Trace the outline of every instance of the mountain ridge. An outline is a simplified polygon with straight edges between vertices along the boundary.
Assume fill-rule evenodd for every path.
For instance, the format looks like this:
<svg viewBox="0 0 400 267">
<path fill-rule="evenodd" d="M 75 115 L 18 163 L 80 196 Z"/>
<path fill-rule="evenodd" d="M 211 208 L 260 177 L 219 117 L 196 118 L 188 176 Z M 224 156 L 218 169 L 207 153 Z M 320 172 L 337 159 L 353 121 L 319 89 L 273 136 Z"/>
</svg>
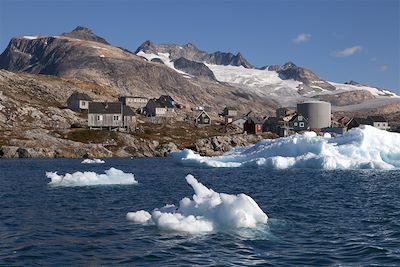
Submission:
<svg viewBox="0 0 400 267">
<path fill-rule="evenodd" d="M 163 94 L 170 94 L 176 97 L 178 101 L 192 105 L 200 105 L 207 103 L 216 108 L 221 108 L 225 105 L 234 105 L 243 110 L 249 109 L 272 110 L 276 107 L 321 96 L 325 99 L 334 99 L 325 95 L 337 95 L 341 99 L 347 95 L 343 92 L 357 92 L 350 98 L 356 103 L 370 99 L 395 95 L 388 91 L 357 84 L 340 84 L 322 80 L 312 71 L 289 62 L 282 65 L 273 65 L 257 68 L 247 61 L 241 53 L 220 52 L 208 53 L 201 50 L 191 43 L 185 45 L 169 44 L 157 45 L 147 40 L 139 46 L 135 53 L 123 48 L 110 45 L 104 38 L 98 36 L 90 29 L 79 26 L 71 32 L 57 36 L 25 36 L 13 38 L 5 50 L 0 56 L 0 68 L 12 71 L 51 75 L 98 83 L 116 89 L 122 94 L 135 94 L 153 97 Z M 339 99 L 331 102 L 352 104 Z"/>
</svg>

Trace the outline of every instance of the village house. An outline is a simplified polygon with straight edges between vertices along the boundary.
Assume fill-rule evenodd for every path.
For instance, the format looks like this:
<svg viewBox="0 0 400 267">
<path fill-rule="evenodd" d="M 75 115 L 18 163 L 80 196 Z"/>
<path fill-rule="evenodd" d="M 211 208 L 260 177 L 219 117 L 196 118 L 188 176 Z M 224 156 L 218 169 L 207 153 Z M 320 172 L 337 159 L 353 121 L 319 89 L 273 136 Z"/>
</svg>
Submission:
<svg viewBox="0 0 400 267">
<path fill-rule="evenodd" d="M 353 128 L 358 127 L 361 125 L 370 125 L 370 121 L 368 119 L 364 118 L 354 117 L 347 122 L 346 127 L 349 130 Z"/>
<path fill-rule="evenodd" d="M 146 116 L 151 117 L 166 117 L 167 115 L 167 108 L 163 105 L 156 99 L 154 98 L 155 99 L 150 99 L 147 103 L 144 109 L 144 112 Z"/>
<path fill-rule="evenodd" d="M 175 112 L 176 105 L 175 102 L 171 96 L 165 95 L 161 95 L 158 99 L 154 98 L 149 100 L 144 108 L 144 114 L 149 117 L 170 117 L 174 116 Z"/>
<path fill-rule="evenodd" d="M 197 114 L 196 115 L 195 120 L 194 120 L 196 125 L 200 126 L 204 126 L 211 125 L 211 117 L 204 111 L 202 111 Z"/>
<path fill-rule="evenodd" d="M 123 127 L 129 132 L 134 131 L 137 125 L 137 117 L 135 116 L 135 112 L 131 107 L 127 106 L 123 106 L 123 114 L 122 112 L 123 118 Z"/>
<path fill-rule="evenodd" d="M 85 110 L 88 110 L 89 104 L 92 100 L 92 98 L 87 95 L 88 94 L 77 92 L 75 92 L 71 94 L 71 95 L 67 100 L 67 107 L 72 110 L 77 112 L 81 112 Z"/>
<path fill-rule="evenodd" d="M 279 118 L 277 117 L 269 117 L 264 121 L 263 126 L 263 132 L 267 132 L 278 133 L 279 122 Z"/>
<path fill-rule="evenodd" d="M 99 128 L 101 129 L 106 128 L 110 129 L 117 128 L 124 128 L 130 131 L 135 125 L 136 121 L 133 110 L 129 107 L 123 106 L 121 102 L 90 102 L 88 109 L 88 125 L 91 129 L 94 128 Z"/>
<path fill-rule="evenodd" d="M 232 107 L 225 107 L 222 113 L 223 116 L 234 117 L 236 117 L 238 113 L 236 108 Z"/>
<path fill-rule="evenodd" d="M 368 116 L 367 119 L 371 125 L 379 129 L 385 130 L 389 130 L 390 128 L 388 124 L 388 122 L 384 117 L 380 116 Z"/>
<path fill-rule="evenodd" d="M 176 103 L 174 99 L 171 96 L 167 95 L 162 95 L 158 98 L 158 102 L 166 108 L 172 110 L 176 108 Z"/>
<path fill-rule="evenodd" d="M 144 97 L 136 96 L 122 96 L 118 98 L 120 102 L 124 103 L 122 104 L 132 108 L 135 110 L 145 107 L 148 101 L 148 98 Z"/>
<path fill-rule="evenodd" d="M 236 125 L 238 127 L 243 131 L 244 127 L 244 123 L 246 122 L 246 119 L 242 118 L 236 118 L 238 119 L 234 119 L 231 123 L 232 125 Z"/>
<path fill-rule="evenodd" d="M 262 133 L 263 121 L 262 119 L 253 117 L 249 117 L 244 124 L 244 132 L 248 134 L 260 134 Z"/>
<path fill-rule="evenodd" d="M 307 119 L 303 116 L 300 114 L 295 114 L 289 121 L 289 125 L 290 129 L 296 132 L 305 131 L 309 129 L 309 125 Z"/>
</svg>

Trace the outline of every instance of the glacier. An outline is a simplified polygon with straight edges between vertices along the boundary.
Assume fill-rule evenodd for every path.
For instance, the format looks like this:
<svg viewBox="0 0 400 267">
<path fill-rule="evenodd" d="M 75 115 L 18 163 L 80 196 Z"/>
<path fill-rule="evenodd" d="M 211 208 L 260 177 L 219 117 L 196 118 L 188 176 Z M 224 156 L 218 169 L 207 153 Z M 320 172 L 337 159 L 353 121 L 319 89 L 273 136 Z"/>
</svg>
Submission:
<svg viewBox="0 0 400 267">
<path fill-rule="evenodd" d="M 259 226 L 267 223 L 268 217 L 251 197 L 242 193 L 242 194 L 235 195 L 216 192 L 208 188 L 196 180 L 196 178 L 189 174 L 186 178 L 187 183 L 192 187 L 195 193 L 192 199 L 186 197 L 181 200 L 178 207 L 174 205 L 167 205 L 159 209 L 154 209 L 151 213 L 141 210 L 134 212 L 128 212 L 126 216 L 128 220 L 138 224 L 157 226 L 160 230 L 193 234 L 206 233 L 220 230 L 243 229 L 255 228 Z"/>
<path fill-rule="evenodd" d="M 301 135 L 299 134 L 283 138 L 273 139 L 265 139 L 252 146 L 236 148 L 229 152 L 221 156 L 211 157 L 203 157 L 190 150 L 183 150 L 172 154 L 172 157 L 184 164 L 209 166 L 210 167 L 228 167 L 259 166 L 272 169 L 307 168 L 332 170 L 337 169 L 396 169 L 400 168 L 400 134 L 389 132 L 365 125 L 360 127 L 351 129 L 347 133 L 334 137 L 330 137 L 330 135 L 318 136 L 313 132 L 307 132 Z"/>
</svg>

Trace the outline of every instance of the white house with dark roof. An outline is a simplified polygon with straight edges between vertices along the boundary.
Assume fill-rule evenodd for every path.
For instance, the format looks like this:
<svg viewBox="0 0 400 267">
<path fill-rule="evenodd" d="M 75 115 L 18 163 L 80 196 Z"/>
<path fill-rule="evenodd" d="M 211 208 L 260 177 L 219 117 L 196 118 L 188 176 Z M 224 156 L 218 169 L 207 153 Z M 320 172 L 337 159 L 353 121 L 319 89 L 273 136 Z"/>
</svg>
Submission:
<svg viewBox="0 0 400 267">
<path fill-rule="evenodd" d="M 135 126 L 136 120 L 134 111 L 128 106 L 123 106 L 121 102 L 90 102 L 88 112 L 88 126 L 91 128 L 110 128 L 108 129 L 117 128 L 125 128 L 130 129 Z"/>
<path fill-rule="evenodd" d="M 367 119 L 370 123 L 373 126 L 380 129 L 385 130 L 389 130 L 390 128 L 387 120 L 382 116 L 368 116 Z"/>
<path fill-rule="evenodd" d="M 92 100 L 92 98 L 87 95 L 88 94 L 77 92 L 75 92 L 71 94 L 71 95 L 67 100 L 67 107 L 72 110 L 75 111 L 80 112 L 86 110 L 88 110 L 89 104 Z"/>
</svg>

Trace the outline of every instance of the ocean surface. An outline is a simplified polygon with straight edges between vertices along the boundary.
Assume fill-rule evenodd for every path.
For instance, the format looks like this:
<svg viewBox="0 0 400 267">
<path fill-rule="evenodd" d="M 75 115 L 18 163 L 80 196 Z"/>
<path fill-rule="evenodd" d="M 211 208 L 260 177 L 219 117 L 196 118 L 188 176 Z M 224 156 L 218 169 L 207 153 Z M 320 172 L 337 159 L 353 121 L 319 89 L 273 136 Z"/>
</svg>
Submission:
<svg viewBox="0 0 400 267">
<path fill-rule="evenodd" d="M 226 168 L 216 168 L 183 166 L 169 158 L 148 159 L 107 159 L 105 164 L 81 164 L 79 159 L 23 160 L 0 160 L 0 266 L 189 266 L 193 265 L 224 266 L 300 266 L 400 266 L 400 171 L 359 170 L 331 171 L 306 169 L 270 170 L 260 167 Z M 166 204 L 178 204 L 183 197 L 193 196 L 193 189 L 185 182 L 185 176 L 190 173 L 202 183 L 215 191 L 233 194 L 244 193 L 252 197 L 269 217 L 268 223 L 261 229 L 219 231 L 206 234 L 187 234 L 161 231 L 154 226 L 135 224 L 126 219 L 127 212 L 141 210 L 151 211 Z M 47 171 L 56 171 L 60 174 L 87 171 L 102 173 L 112 167 L 134 175 L 139 184 L 71 187 L 53 187 L 48 185 Z"/>
</svg>

